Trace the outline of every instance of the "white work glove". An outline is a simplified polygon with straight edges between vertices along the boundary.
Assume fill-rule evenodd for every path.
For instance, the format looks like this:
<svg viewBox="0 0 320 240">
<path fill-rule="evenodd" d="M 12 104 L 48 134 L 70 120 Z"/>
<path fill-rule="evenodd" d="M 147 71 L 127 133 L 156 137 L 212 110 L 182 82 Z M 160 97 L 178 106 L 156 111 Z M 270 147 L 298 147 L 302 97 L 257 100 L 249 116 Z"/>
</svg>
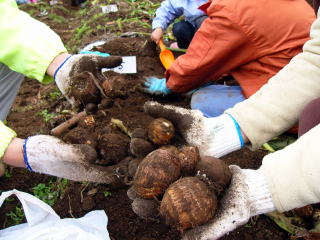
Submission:
<svg viewBox="0 0 320 240">
<path fill-rule="evenodd" d="M 211 118 L 207 118 L 198 110 L 191 110 L 179 107 L 168 105 L 162 105 L 156 102 L 146 102 L 143 109 L 152 116 L 157 117 L 162 117 L 170 120 L 182 135 L 188 144 L 198 147 L 201 155 L 208 156 L 220 157 L 239 149 L 244 146 L 243 140 L 239 126 L 235 120 L 229 114 L 223 114 L 218 117 Z"/>
<path fill-rule="evenodd" d="M 74 145 L 65 143 L 59 139 L 48 135 L 37 135 L 28 138 L 25 140 L 23 148 L 24 158 L 24 162 L 27 168 L 31 171 L 37 172 L 64 178 L 76 181 L 88 181 L 98 183 L 112 183 L 119 173 L 120 169 L 120 164 L 108 167 L 99 166 L 94 164 L 94 162 L 97 158 L 97 153 L 91 146 L 83 144 L 76 144 Z"/>
<path fill-rule="evenodd" d="M 95 81 L 95 85 L 101 92 L 102 90 L 100 86 L 106 78 L 103 75 L 101 71 L 102 68 L 113 68 L 119 66 L 122 62 L 122 57 L 112 56 L 108 57 L 104 57 L 94 54 L 76 54 L 69 57 L 58 67 L 54 74 L 54 78 L 56 83 L 58 87 L 62 93 L 72 105 L 76 106 L 81 103 L 81 99 L 75 98 L 72 93 L 72 86 L 76 83 L 78 78 L 85 78 L 89 81 L 90 79 Z"/>
<path fill-rule="evenodd" d="M 235 165 L 231 165 L 230 169 L 232 173 L 232 180 L 230 185 L 224 196 L 219 203 L 218 210 L 213 220 L 206 224 L 195 228 L 186 232 L 183 237 L 183 240 L 214 240 L 219 238 L 249 221 L 250 217 L 269 212 L 274 211 L 275 207 L 272 200 L 263 171 L 261 169 L 257 170 L 242 169 Z"/>
</svg>

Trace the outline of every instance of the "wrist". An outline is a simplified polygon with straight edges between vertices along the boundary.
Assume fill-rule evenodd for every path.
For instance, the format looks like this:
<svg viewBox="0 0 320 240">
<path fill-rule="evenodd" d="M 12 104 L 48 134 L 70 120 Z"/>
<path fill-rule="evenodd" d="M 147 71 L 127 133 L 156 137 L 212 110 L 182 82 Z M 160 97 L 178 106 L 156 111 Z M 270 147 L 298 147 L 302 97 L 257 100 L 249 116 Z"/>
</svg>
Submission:
<svg viewBox="0 0 320 240">
<path fill-rule="evenodd" d="M 245 183 L 247 184 L 248 188 L 248 195 L 250 206 L 250 210 L 251 216 L 253 216 L 270 212 L 276 210 L 274 203 L 273 204 L 271 193 L 269 189 L 267 181 L 262 169 L 254 170 L 246 169 L 242 169 L 243 173 L 245 177 Z"/>
<path fill-rule="evenodd" d="M 231 152 L 241 149 L 244 145 L 244 141 L 242 138 L 241 132 L 237 123 L 229 114 L 223 114 L 219 116 L 212 118 L 205 118 L 205 123 L 204 129 L 207 129 L 207 143 L 209 150 L 206 154 L 212 156 L 221 157 Z"/>
<path fill-rule="evenodd" d="M 13 138 L 6 150 L 2 159 L 4 163 L 8 164 L 8 165 L 16 167 L 26 167 L 24 163 L 23 156 L 23 146 L 24 140 L 19 138 Z"/>
<path fill-rule="evenodd" d="M 66 61 L 66 59 L 70 57 L 72 55 L 68 53 L 62 53 L 60 54 L 54 58 L 52 62 L 50 64 L 47 69 L 47 73 L 48 75 L 53 77 L 58 68 Z"/>
</svg>

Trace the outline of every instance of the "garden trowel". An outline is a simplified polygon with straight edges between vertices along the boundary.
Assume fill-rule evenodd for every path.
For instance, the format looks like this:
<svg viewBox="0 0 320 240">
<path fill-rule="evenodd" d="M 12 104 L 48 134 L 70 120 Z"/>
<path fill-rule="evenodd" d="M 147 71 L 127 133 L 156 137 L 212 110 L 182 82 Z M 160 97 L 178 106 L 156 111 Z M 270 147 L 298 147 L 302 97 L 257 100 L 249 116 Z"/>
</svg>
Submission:
<svg viewBox="0 0 320 240">
<path fill-rule="evenodd" d="M 168 69 L 174 61 L 175 60 L 174 57 L 173 53 L 169 50 L 168 50 L 164 44 L 162 38 L 159 42 L 159 46 L 161 50 L 161 51 L 159 56 L 162 63 L 166 70 L 167 69 Z"/>
</svg>

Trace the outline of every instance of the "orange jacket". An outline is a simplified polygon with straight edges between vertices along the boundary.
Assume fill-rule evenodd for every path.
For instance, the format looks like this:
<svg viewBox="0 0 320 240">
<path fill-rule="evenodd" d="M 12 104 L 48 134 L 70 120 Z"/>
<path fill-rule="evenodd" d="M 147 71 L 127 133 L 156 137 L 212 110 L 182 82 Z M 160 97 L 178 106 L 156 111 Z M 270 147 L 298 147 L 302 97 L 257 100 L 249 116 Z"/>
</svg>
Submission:
<svg viewBox="0 0 320 240">
<path fill-rule="evenodd" d="M 246 98 L 252 95 L 274 75 L 289 62 L 292 57 L 301 52 L 303 43 L 309 39 L 310 26 L 315 19 L 315 13 L 309 4 L 304 0 L 209 0 L 203 7 L 209 17 L 205 20 L 195 35 L 186 53 L 176 59 L 166 73 L 167 87 L 176 92 L 186 92 L 196 88 L 208 82 L 217 80 L 224 74 L 231 74 L 239 83 Z"/>
</svg>

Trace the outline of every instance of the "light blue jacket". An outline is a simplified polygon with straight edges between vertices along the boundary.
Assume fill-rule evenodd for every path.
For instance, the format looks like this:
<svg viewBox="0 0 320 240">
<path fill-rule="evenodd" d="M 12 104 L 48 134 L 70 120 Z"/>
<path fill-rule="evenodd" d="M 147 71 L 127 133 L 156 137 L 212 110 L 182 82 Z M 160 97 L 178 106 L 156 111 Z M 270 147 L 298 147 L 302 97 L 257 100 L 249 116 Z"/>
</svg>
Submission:
<svg viewBox="0 0 320 240">
<path fill-rule="evenodd" d="M 205 13 L 197 8 L 208 1 L 209 0 L 166 0 L 162 2 L 160 7 L 156 10 L 156 16 L 153 21 L 152 24 L 152 29 L 158 28 L 162 28 L 164 30 L 177 18 L 181 16 L 185 16 L 185 20 L 189 22 L 195 26 L 195 22 L 194 21 L 199 17 L 205 15 Z"/>
</svg>

